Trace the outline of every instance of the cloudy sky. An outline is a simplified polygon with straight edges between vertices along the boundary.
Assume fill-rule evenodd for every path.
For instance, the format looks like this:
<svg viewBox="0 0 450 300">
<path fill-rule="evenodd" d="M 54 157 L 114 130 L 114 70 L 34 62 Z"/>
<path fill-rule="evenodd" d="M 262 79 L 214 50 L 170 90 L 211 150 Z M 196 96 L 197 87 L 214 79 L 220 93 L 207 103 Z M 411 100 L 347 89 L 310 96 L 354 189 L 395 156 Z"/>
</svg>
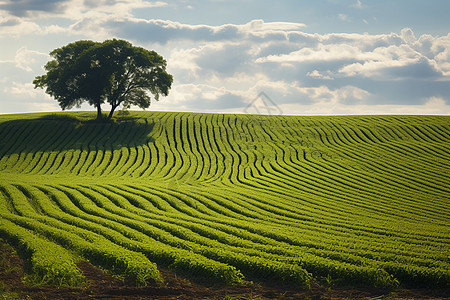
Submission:
<svg viewBox="0 0 450 300">
<path fill-rule="evenodd" d="M 60 111 L 58 104 L 41 90 L 33 88 L 32 79 L 44 73 L 43 67 L 50 58 L 47 54 L 54 49 L 78 40 L 90 40 L 101 41 L 113 38 L 125 39 L 138 46 L 157 51 L 168 61 L 168 70 L 175 78 L 169 96 L 152 103 L 150 110 L 288 114 L 310 115 L 337 114 L 450 114 L 450 0 L 320 0 L 316 1 L 304 0 L 257 1 L 253 0 L 185 0 L 163 1 L 131 0 L 0 0 L 0 113 L 9 113 L 39 111 Z"/>
</svg>

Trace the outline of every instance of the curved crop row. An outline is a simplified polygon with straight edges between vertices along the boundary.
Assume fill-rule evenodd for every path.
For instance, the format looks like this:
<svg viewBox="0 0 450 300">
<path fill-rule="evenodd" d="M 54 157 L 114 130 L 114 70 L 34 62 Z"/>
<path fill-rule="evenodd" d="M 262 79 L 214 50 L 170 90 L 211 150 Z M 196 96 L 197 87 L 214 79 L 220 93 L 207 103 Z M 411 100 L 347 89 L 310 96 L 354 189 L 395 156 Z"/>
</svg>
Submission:
<svg viewBox="0 0 450 300">
<path fill-rule="evenodd" d="M 20 226 L 40 234 L 53 241 L 76 252 L 80 255 L 93 262 L 116 273 L 123 274 L 126 278 L 134 281 L 139 285 L 146 285 L 148 280 L 153 280 L 160 283 L 162 279 L 154 263 L 150 262 L 144 255 L 127 250 L 115 244 L 110 242 L 102 236 L 75 226 L 66 224 L 63 222 L 49 216 L 43 215 L 36 211 L 27 199 L 24 194 L 12 186 L 5 185 L 1 187 L 3 192 L 12 203 L 19 215 L 8 213 L 2 213 L 2 217 Z M 47 204 L 43 206 L 48 209 L 52 209 L 52 206 Z"/>
<path fill-rule="evenodd" d="M 2 217 L 3 213 L 0 213 L 0 236 L 4 238 L 18 249 L 20 253 L 29 260 L 31 267 L 31 274 L 27 277 L 27 281 L 33 284 L 39 284 L 62 286 L 75 286 L 82 285 L 85 279 L 81 271 L 76 267 L 73 256 L 64 248 L 56 244 L 37 236 L 32 232 Z"/>
<path fill-rule="evenodd" d="M 16 237 L 38 234 L 56 247 L 73 248 L 77 254 L 143 284 L 149 279 L 162 280 L 154 262 L 181 272 L 225 282 L 238 282 L 245 276 L 276 279 L 306 285 L 313 279 L 328 278 L 344 284 L 359 284 L 371 286 L 416 285 L 448 287 L 450 283 L 449 242 L 450 197 L 449 170 L 450 121 L 447 117 L 400 116 L 309 117 L 174 113 L 134 113 L 127 118 L 108 123 L 89 122 L 86 112 L 51 116 L 28 115 L 22 120 L 0 116 L 0 188 L 4 196 L 2 220 L 10 228 L 17 228 Z"/>
</svg>

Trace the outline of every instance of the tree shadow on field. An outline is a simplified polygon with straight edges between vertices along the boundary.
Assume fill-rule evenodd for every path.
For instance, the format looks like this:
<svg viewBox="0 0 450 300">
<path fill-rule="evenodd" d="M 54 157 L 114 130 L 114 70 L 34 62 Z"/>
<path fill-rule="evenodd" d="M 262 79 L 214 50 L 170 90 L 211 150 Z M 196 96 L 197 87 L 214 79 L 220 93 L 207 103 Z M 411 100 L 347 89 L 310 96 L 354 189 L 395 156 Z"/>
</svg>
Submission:
<svg viewBox="0 0 450 300">
<path fill-rule="evenodd" d="M 38 118 L 10 120 L 0 123 L 0 157 L 11 154 L 61 151 L 74 150 L 88 150 L 92 151 L 101 150 L 115 150 L 124 147 L 133 147 L 154 142 L 154 139 L 150 135 L 155 125 L 145 118 L 133 117 L 133 115 L 116 118 L 112 120 L 97 121 L 85 118 L 79 118 L 66 114 L 49 114 Z"/>
</svg>

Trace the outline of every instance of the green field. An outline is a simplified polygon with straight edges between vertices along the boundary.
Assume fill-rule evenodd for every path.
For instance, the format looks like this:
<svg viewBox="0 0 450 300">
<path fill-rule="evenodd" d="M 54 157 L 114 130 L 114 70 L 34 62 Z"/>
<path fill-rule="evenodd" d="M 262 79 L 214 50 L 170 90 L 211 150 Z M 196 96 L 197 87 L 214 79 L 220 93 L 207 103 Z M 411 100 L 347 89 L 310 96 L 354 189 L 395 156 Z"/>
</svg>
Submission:
<svg viewBox="0 0 450 300">
<path fill-rule="evenodd" d="M 450 287 L 450 116 L 343 116 L 321 117 L 145 112 L 134 112 L 108 123 L 93 123 L 94 112 L 69 113 L 0 115 L 0 234 L 29 261 L 28 280 L 33 283 L 64 285 L 82 285 L 83 275 L 76 265 L 77 261 L 84 260 L 141 285 L 164 281 L 157 267 L 169 268 L 178 273 L 219 282 L 232 283 L 244 280 L 263 281 L 269 279 L 305 287 L 318 283 L 358 286 Z"/>
</svg>

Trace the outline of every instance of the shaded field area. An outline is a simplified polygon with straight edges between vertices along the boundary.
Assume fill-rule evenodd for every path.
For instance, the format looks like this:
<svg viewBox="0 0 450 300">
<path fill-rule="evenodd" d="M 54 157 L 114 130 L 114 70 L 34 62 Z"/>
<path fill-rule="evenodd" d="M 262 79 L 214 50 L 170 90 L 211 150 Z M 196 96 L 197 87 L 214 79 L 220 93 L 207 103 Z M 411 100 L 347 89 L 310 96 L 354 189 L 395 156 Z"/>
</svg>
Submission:
<svg viewBox="0 0 450 300">
<path fill-rule="evenodd" d="M 441 291 L 450 288 L 450 159 L 450 118 L 442 116 L 357 116 L 311 117 L 145 112 L 135 112 L 107 123 L 95 123 L 91 113 L 75 113 L 0 115 L 0 236 L 17 250 L 26 263 L 26 283 L 31 285 L 84 287 L 89 280 L 84 267 L 105 269 L 126 286 L 118 289 L 142 290 L 180 285 L 178 278 L 184 278 L 197 289 L 219 284 L 224 289 L 242 287 L 243 294 L 252 292 L 257 283 L 269 289 L 270 284 L 285 285 L 297 291 L 325 293 L 324 286 L 339 289 L 350 286 L 365 293 L 373 289 L 425 288 Z"/>
</svg>

